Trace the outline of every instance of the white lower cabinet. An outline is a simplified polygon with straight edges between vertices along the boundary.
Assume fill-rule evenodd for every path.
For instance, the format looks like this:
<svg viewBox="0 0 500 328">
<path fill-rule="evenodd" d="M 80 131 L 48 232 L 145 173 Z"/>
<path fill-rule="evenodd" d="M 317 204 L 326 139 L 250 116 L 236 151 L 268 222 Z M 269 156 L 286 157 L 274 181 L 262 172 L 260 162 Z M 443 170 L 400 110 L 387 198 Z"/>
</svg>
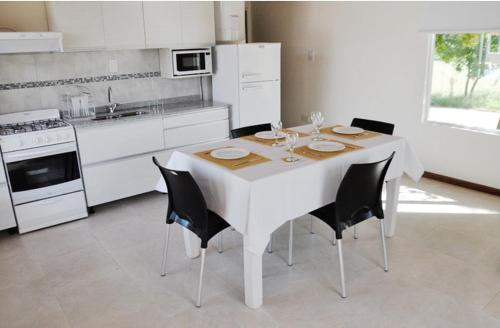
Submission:
<svg viewBox="0 0 500 328">
<path fill-rule="evenodd" d="M 165 130 L 165 140 L 166 148 L 169 149 L 211 141 L 215 141 L 227 138 L 229 129 L 229 123 L 227 119 L 226 120 L 211 122 L 203 124 L 186 126 L 175 128 Z"/>
<path fill-rule="evenodd" d="M 222 106 L 209 109 L 154 118 L 128 121 L 118 121 L 113 124 L 107 124 L 77 128 L 76 130 L 81 160 L 84 183 L 88 206 L 93 206 L 144 193 L 154 190 L 161 174 L 152 161 L 152 157 L 156 156 L 162 165 L 166 165 L 169 157 L 174 148 L 187 145 L 198 144 L 227 139 L 229 134 L 228 109 Z"/>
<path fill-rule="evenodd" d="M 154 190 L 160 176 L 159 171 L 152 161 L 152 156 L 156 156 L 162 163 L 166 162 L 167 153 L 163 152 L 151 153 L 135 157 L 116 160 L 108 162 L 94 164 L 83 168 L 83 175 L 88 205 L 92 206 L 148 192 Z"/>
<path fill-rule="evenodd" d="M 8 187 L 6 183 L 0 183 L 0 230 L 11 228 L 16 226 L 16 222 L 10 197 Z M 1 166 L 1 161 L 0 164 Z"/>
</svg>

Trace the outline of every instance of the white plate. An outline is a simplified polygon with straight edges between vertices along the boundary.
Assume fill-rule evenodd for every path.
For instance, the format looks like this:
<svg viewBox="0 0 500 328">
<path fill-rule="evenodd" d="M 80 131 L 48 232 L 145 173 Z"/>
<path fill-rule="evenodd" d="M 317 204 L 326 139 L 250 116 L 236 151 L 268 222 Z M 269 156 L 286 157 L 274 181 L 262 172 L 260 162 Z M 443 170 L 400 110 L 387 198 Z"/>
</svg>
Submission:
<svg viewBox="0 0 500 328">
<path fill-rule="evenodd" d="M 214 150 L 210 153 L 210 157 L 211 156 L 218 159 L 223 159 L 227 160 L 238 159 L 243 158 L 249 155 L 250 153 L 248 150 L 240 148 L 228 147 L 230 148 L 223 148 Z"/>
<path fill-rule="evenodd" d="M 330 141 L 320 141 L 309 144 L 308 147 L 309 148 L 316 151 L 325 152 L 332 152 L 341 151 L 345 149 L 346 148 L 344 144 L 339 143 Z"/>
<path fill-rule="evenodd" d="M 276 138 L 274 132 L 272 131 L 262 131 L 255 134 L 255 137 L 260 139 L 271 140 Z M 277 136 L 278 139 L 284 138 L 286 137 L 286 133 L 282 131 L 280 131 Z"/>
<path fill-rule="evenodd" d="M 347 127 L 341 126 L 343 127 L 334 127 L 332 130 L 333 132 L 341 134 L 352 135 L 364 133 L 365 131 L 364 129 L 357 127 Z"/>
</svg>

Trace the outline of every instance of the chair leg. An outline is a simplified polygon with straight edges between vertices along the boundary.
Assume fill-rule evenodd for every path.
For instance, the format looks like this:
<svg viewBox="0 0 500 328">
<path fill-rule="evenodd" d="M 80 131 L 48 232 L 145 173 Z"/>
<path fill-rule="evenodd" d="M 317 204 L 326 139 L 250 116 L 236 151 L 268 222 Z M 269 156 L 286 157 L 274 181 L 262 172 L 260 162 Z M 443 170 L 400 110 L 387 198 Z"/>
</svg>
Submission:
<svg viewBox="0 0 500 328">
<path fill-rule="evenodd" d="M 344 265 L 343 260 L 342 243 L 342 239 L 338 239 L 340 240 L 337 240 L 338 244 L 337 249 L 338 247 L 339 266 L 340 270 L 341 290 L 341 294 L 342 298 L 346 298 L 346 288 L 345 284 Z"/>
<path fill-rule="evenodd" d="M 170 234 L 170 224 L 166 224 L 166 228 L 164 245 L 162 262 L 161 267 L 161 276 L 165 276 L 166 274 L 166 264 L 167 258 L 168 246 Z"/>
<path fill-rule="evenodd" d="M 358 225 L 354 225 L 353 228 L 353 233 L 354 239 L 358 239 L 357 226 Z"/>
<path fill-rule="evenodd" d="M 290 224 L 289 239 L 289 247 L 288 262 L 288 266 L 292 266 L 293 264 L 293 259 L 292 261 L 293 253 L 293 220 L 290 220 Z"/>
<path fill-rule="evenodd" d="M 383 252 L 384 264 L 384 271 L 387 272 L 388 272 L 388 261 L 386 245 L 385 234 L 384 219 L 381 219 L 379 220 L 380 224 L 380 233 L 382 241 Z"/>
<path fill-rule="evenodd" d="M 313 224 L 314 218 L 311 214 L 310 217 L 310 228 L 309 230 L 310 234 L 314 234 L 313 228 Z"/>
<path fill-rule="evenodd" d="M 202 248 L 201 251 L 201 263 L 200 274 L 199 278 L 197 296 L 196 307 L 200 307 L 201 305 L 202 286 L 204 270 L 205 260 L 206 248 Z"/>
<path fill-rule="evenodd" d="M 268 253 L 272 253 L 273 249 L 272 250 L 273 235 L 271 232 L 270 239 L 270 240 L 268 244 L 267 251 Z"/>
<path fill-rule="evenodd" d="M 219 234 L 218 243 L 218 253 L 222 253 L 223 251 L 223 233 L 222 230 Z"/>
<path fill-rule="evenodd" d="M 335 245 L 333 246 L 337 245 L 336 233 L 333 229 L 332 241 L 332 245 Z"/>
</svg>

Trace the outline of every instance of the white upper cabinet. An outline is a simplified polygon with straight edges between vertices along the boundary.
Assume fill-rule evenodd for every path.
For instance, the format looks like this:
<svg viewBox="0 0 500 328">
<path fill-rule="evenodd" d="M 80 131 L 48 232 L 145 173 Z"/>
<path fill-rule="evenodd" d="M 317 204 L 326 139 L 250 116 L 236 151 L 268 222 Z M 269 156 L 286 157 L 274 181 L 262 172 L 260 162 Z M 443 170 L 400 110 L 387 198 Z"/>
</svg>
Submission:
<svg viewBox="0 0 500 328">
<path fill-rule="evenodd" d="M 189 1 L 185 2 L 181 2 L 182 32 L 182 39 L 184 47 L 193 45 L 198 46 L 206 46 L 215 44 L 214 6 L 213 1 Z"/>
<path fill-rule="evenodd" d="M 63 32 L 64 51 L 119 49 L 163 48 L 209 46 L 215 44 L 214 6 L 212 1 L 185 2 L 173 1 L 132 1 L 128 2 L 124 1 L 62 1 L 60 2 L 46 2 L 47 16 L 49 31 Z"/>
<path fill-rule="evenodd" d="M 82 50 L 96 50 L 105 48 L 105 42 L 103 20 L 101 6 L 100 2 L 73 1 L 71 2 L 46 2 L 46 6 L 49 31 L 59 32 L 63 32 L 64 51 L 71 50 L 75 51 Z"/>
<path fill-rule="evenodd" d="M 144 22 L 143 13 L 142 2 L 103 1 L 102 4 L 102 12 L 104 28 L 105 44 L 107 49 L 141 49 L 145 48 Z"/>
<path fill-rule="evenodd" d="M 180 2 L 146 1 L 143 2 L 144 18 L 144 28 L 147 48 L 160 48 L 165 47 L 178 46 L 182 44 L 182 36 L 180 8 Z"/>
</svg>

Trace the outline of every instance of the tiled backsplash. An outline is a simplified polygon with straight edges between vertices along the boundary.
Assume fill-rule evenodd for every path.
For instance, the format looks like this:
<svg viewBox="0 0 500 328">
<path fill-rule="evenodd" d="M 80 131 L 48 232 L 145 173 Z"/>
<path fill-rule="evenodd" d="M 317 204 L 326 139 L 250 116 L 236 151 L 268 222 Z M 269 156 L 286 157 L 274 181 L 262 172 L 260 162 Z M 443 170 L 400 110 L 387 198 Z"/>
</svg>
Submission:
<svg viewBox="0 0 500 328">
<path fill-rule="evenodd" d="M 60 95 L 67 93 L 71 85 L 83 85 L 91 91 L 96 105 L 98 106 L 107 104 L 107 87 L 112 86 L 112 101 L 122 103 L 195 95 L 200 95 L 200 78 L 166 79 L 160 77 L 158 49 L 143 50 L 101 51 L 89 52 L 0 55 L 0 114 L 19 111 L 48 108 L 60 108 Z M 205 97 L 209 98 L 211 94 L 211 78 L 203 78 Z M 109 73 L 109 60 L 116 60 L 118 68 L 117 72 Z"/>
</svg>

